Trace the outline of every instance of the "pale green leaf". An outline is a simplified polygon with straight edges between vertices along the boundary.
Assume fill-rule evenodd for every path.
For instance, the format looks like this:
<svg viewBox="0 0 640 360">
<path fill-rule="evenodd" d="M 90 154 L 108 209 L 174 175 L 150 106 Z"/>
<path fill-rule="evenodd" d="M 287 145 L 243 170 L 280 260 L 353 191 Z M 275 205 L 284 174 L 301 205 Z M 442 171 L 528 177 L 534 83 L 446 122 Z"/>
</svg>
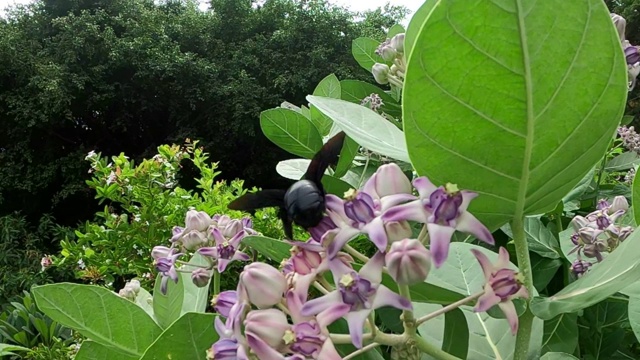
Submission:
<svg viewBox="0 0 640 360">
<path fill-rule="evenodd" d="M 290 252 L 291 246 L 281 240 L 260 236 L 247 236 L 242 239 L 242 244 L 251 248 L 269 259 L 278 263 L 282 262 L 283 259 L 290 257 Z"/>
<path fill-rule="evenodd" d="M 260 126 L 265 136 L 276 145 L 292 154 L 302 157 L 310 159 L 319 151 L 323 144 L 321 135 L 311 121 L 303 115 L 292 110 L 279 108 L 263 111 L 260 115 Z"/>
<path fill-rule="evenodd" d="M 194 284 L 191 278 L 191 273 L 180 273 L 180 279 L 179 281 L 184 283 L 184 297 L 180 314 L 182 315 L 189 312 L 197 312 L 204 313 L 208 304 L 209 290 L 209 285 L 213 276 L 213 270 L 207 270 L 209 274 L 210 278 L 206 286 L 199 287 Z M 208 258 L 196 252 L 189 261 L 188 264 L 199 266 L 210 266 L 212 265 Z M 193 271 L 197 268 L 193 266 L 185 266 L 184 269 Z"/>
<path fill-rule="evenodd" d="M 362 67 L 367 71 L 371 71 L 374 64 L 377 63 L 385 63 L 384 59 L 375 53 L 375 51 L 380 44 L 381 43 L 371 38 L 363 37 L 352 40 L 352 54 L 354 58 L 358 63 Z"/>
<path fill-rule="evenodd" d="M 161 333 L 161 329 L 144 310 L 132 302 L 121 297 L 109 290 L 99 286 L 64 283 L 59 283 L 32 287 L 32 293 L 39 309 L 52 319 L 63 325 L 76 330 L 85 336 L 100 344 L 119 352 L 133 357 L 142 355 L 146 349 Z"/>
<path fill-rule="evenodd" d="M 395 159 L 407 162 L 409 160 L 403 132 L 390 122 L 375 112 L 368 108 L 342 100 L 319 97 L 308 95 L 307 100 L 313 105 L 339 125 L 342 130 L 350 137 L 362 146 L 370 150 Z"/>
<path fill-rule="evenodd" d="M 288 179 L 295 180 L 300 180 L 304 175 L 307 169 L 311 162 L 311 160 L 307 159 L 287 159 L 279 162 L 276 166 L 276 170 L 278 174 Z"/>
<path fill-rule="evenodd" d="M 605 170 L 610 172 L 615 171 L 623 171 L 628 170 L 639 164 L 640 164 L 640 156 L 635 152 L 626 152 L 616 156 L 608 162 L 607 162 L 605 166 Z"/>
<path fill-rule="evenodd" d="M 361 104 L 363 99 L 372 94 L 377 94 L 381 99 L 383 104 L 380 108 L 381 111 L 395 117 L 401 117 L 401 106 L 396 100 L 383 90 L 375 85 L 363 81 L 353 80 L 341 80 L 341 86 L 342 92 L 340 97 L 344 100 L 358 104 Z"/>
<path fill-rule="evenodd" d="M 555 352 L 562 352 L 573 353 L 578 344 L 578 334 L 577 313 L 570 313 L 568 314 L 561 314 L 551 319 L 544 322 L 544 331 L 542 353 Z"/>
<path fill-rule="evenodd" d="M 120 352 L 113 348 L 105 346 L 91 340 L 83 341 L 79 350 L 74 359 L 75 360 L 110 360 L 114 359 L 123 360 L 139 360 L 141 356 L 136 356 Z"/>
<path fill-rule="evenodd" d="M 394 24 L 389 30 L 387 34 L 387 38 L 390 39 L 394 37 L 395 35 L 403 33 L 406 31 L 402 25 L 398 24 Z"/>
<path fill-rule="evenodd" d="M 553 209 L 562 198 L 574 188 L 604 154 L 624 111 L 627 94 L 627 68 L 618 35 L 611 23 L 609 12 L 602 0 L 566 1 L 559 2 L 502 0 L 469 2 L 450 0 L 440 0 L 419 33 L 409 59 L 403 91 L 403 124 L 411 161 L 419 174 L 428 176 L 437 186 L 451 181 L 461 188 L 476 191 L 481 195 L 472 201 L 469 210 L 493 231 L 515 216 L 542 214 Z M 584 76 L 586 68 L 591 76 Z"/>
<path fill-rule="evenodd" d="M 151 294 L 145 289 L 144 288 L 140 288 L 139 292 L 136 296 L 135 303 L 143 309 L 150 316 L 155 319 L 154 317 L 153 310 L 153 298 Z"/>
<path fill-rule="evenodd" d="M 565 205 L 570 202 L 574 200 L 578 199 L 587 191 L 594 180 L 595 166 L 580 180 L 580 181 L 562 200 Z"/>
<path fill-rule="evenodd" d="M 631 202 L 634 219 L 637 224 L 640 224 L 640 177 L 635 175 L 632 184 L 632 204 Z"/>
<path fill-rule="evenodd" d="M 628 310 L 628 315 L 630 324 L 633 331 L 639 342 L 640 340 L 640 297 L 636 296 L 629 297 Z"/>
<path fill-rule="evenodd" d="M 214 324 L 215 314 L 207 313 L 196 313 L 188 312 L 182 316 L 161 334 L 153 344 L 149 347 L 140 360 L 171 359 L 182 359 L 207 360 L 206 352 L 219 337 L 214 328 Z"/>
<path fill-rule="evenodd" d="M 341 98 L 341 84 L 335 74 L 330 74 L 321 80 L 314 90 L 313 95 L 324 97 L 333 98 L 337 99 Z"/>
<path fill-rule="evenodd" d="M 404 45 L 406 58 L 410 60 L 411 51 L 414 46 L 416 40 L 421 30 L 423 25 L 435 7 L 439 2 L 438 0 L 426 0 L 420 7 L 413 15 L 410 21 L 405 34 L 405 41 Z"/>
<path fill-rule="evenodd" d="M 27 352 L 31 351 L 31 349 L 24 347 L 11 344 L 1 343 L 0 344 L 0 357 L 6 356 L 15 355 L 15 352 Z"/>
<path fill-rule="evenodd" d="M 179 280 L 176 284 L 173 280 L 169 279 L 167 283 L 167 289 L 166 294 L 162 294 L 161 287 L 162 276 L 158 276 L 156 279 L 153 291 L 153 300 L 152 302 L 155 320 L 164 330 L 172 323 L 180 317 L 185 297 L 184 291 L 185 287 L 185 283 L 180 276 Z"/>
<path fill-rule="evenodd" d="M 570 354 L 557 352 L 551 352 L 544 354 L 541 358 L 541 360 L 577 360 L 579 359 Z"/>
<path fill-rule="evenodd" d="M 544 257 L 554 259 L 560 258 L 561 252 L 558 241 L 553 233 L 543 224 L 539 218 L 531 217 L 526 217 L 524 223 L 524 229 L 529 247 L 529 250 L 534 252 Z M 509 224 L 506 224 L 500 229 L 511 238 L 514 238 Z"/>
</svg>

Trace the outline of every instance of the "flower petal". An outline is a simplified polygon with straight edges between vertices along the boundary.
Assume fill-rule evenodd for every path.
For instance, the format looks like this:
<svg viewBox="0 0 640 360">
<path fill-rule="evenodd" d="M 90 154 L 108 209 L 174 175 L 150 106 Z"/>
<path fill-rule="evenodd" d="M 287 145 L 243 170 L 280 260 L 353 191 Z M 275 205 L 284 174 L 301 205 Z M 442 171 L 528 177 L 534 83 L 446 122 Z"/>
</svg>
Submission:
<svg viewBox="0 0 640 360">
<path fill-rule="evenodd" d="M 496 270 L 496 268 L 491 262 L 485 254 L 480 251 L 476 249 L 471 249 L 471 251 L 476 258 L 480 265 L 483 271 L 485 277 L 485 281 L 489 279 L 494 271 Z"/>
<path fill-rule="evenodd" d="M 206 257 L 208 257 L 216 259 L 218 258 L 218 252 L 217 247 L 213 246 L 214 247 L 204 247 L 200 248 L 195 252 L 197 252 Z"/>
<path fill-rule="evenodd" d="M 450 241 L 455 229 L 450 227 L 431 223 L 427 223 L 427 228 L 431 245 L 430 249 L 435 267 L 438 268 L 445 262 L 448 256 Z"/>
<path fill-rule="evenodd" d="M 233 246 L 235 248 L 237 248 L 242 239 L 247 235 L 247 232 L 244 230 L 242 230 L 238 232 L 229 240 L 229 244 Z"/>
<path fill-rule="evenodd" d="M 212 227 L 210 233 L 214 240 L 217 246 L 218 245 L 222 245 L 225 241 L 226 243 L 226 239 L 221 232 L 217 227 Z"/>
<path fill-rule="evenodd" d="M 414 195 L 403 193 L 399 193 L 401 194 L 397 194 L 386 196 L 380 199 L 380 210 L 384 212 L 388 209 L 399 204 L 417 200 L 418 199 Z"/>
<path fill-rule="evenodd" d="M 317 359 L 336 360 L 341 360 L 342 358 L 335 348 L 335 347 L 331 339 L 327 339 L 323 345 L 320 351 L 317 356 Z"/>
<path fill-rule="evenodd" d="M 251 257 L 247 254 L 241 251 L 236 251 L 231 259 L 231 260 L 248 261 L 250 258 Z"/>
<path fill-rule="evenodd" d="M 358 349 L 362 348 L 364 323 L 367 318 L 371 312 L 371 309 L 365 309 L 357 311 L 348 313 L 345 317 L 347 321 L 349 329 L 350 334 L 352 339 L 352 344 Z"/>
<path fill-rule="evenodd" d="M 465 212 L 467 209 L 471 201 L 472 200 L 478 196 L 478 193 L 466 190 L 461 190 L 460 193 L 462 196 L 463 201 L 462 202 L 459 208 L 460 213 L 461 212 Z"/>
<path fill-rule="evenodd" d="M 437 188 L 427 177 L 423 176 L 417 178 L 413 180 L 413 184 L 414 188 L 418 191 L 420 198 L 428 199 L 433 191 L 434 192 Z"/>
<path fill-rule="evenodd" d="M 501 246 L 499 250 L 498 261 L 492 266 L 496 269 L 506 268 L 510 268 L 509 253 L 507 249 Z"/>
<path fill-rule="evenodd" d="M 316 315 L 316 320 L 318 324 L 321 328 L 325 328 L 334 322 L 342 317 L 350 311 L 350 305 L 346 304 L 340 304 L 329 308 L 323 311 Z"/>
<path fill-rule="evenodd" d="M 426 223 L 427 219 L 430 215 L 424 208 L 422 204 L 422 200 L 418 199 L 401 205 L 397 205 L 390 208 L 385 211 L 382 215 L 382 219 L 385 221 L 396 221 L 407 220 L 414 221 L 422 223 Z"/>
<path fill-rule="evenodd" d="M 409 300 L 394 292 L 382 284 L 377 290 L 372 306 L 373 310 L 381 307 L 388 306 L 403 310 L 413 310 L 412 304 Z"/>
<path fill-rule="evenodd" d="M 385 253 L 381 252 L 376 252 L 372 258 L 363 265 L 358 274 L 363 278 L 369 281 L 373 284 L 380 284 L 382 276 L 382 271 L 385 261 Z"/>
<path fill-rule="evenodd" d="M 285 359 L 284 355 L 280 354 L 279 352 L 272 348 L 265 342 L 258 337 L 254 335 L 250 332 L 246 332 L 245 335 L 248 344 L 251 349 L 256 354 L 259 359 L 264 360 L 283 360 Z"/>
<path fill-rule="evenodd" d="M 404 193 L 411 194 L 411 184 L 409 180 L 398 165 L 394 163 L 391 163 L 380 166 L 375 173 L 367 182 L 363 187 L 362 190 L 372 195 L 376 195 L 380 198 L 390 195 Z"/>
<path fill-rule="evenodd" d="M 500 302 L 498 305 L 503 312 L 510 326 L 512 335 L 516 335 L 518 328 L 518 315 L 515 306 L 512 301 L 507 301 L 505 302 Z"/>
<path fill-rule="evenodd" d="M 343 303 L 341 296 L 338 290 L 334 290 L 334 291 L 322 296 L 306 302 L 303 306 L 300 312 L 302 316 L 310 316 L 318 314 L 323 311 L 333 306 L 342 305 Z"/>
<path fill-rule="evenodd" d="M 384 223 L 381 217 L 375 217 L 372 221 L 363 227 L 363 232 L 367 233 L 370 239 L 378 249 L 380 251 L 385 251 L 388 244 L 388 240 L 386 231 L 384 225 Z"/>
<path fill-rule="evenodd" d="M 500 303 L 501 299 L 494 293 L 491 287 L 487 285 L 485 288 L 485 293 L 479 298 L 475 307 L 474 311 L 478 312 L 482 312 L 487 311 L 492 307 Z"/>
<path fill-rule="evenodd" d="M 462 211 L 457 219 L 456 226 L 456 230 L 470 234 L 474 235 L 478 239 L 483 241 L 491 245 L 495 244 L 494 238 L 485 225 L 480 222 L 477 218 L 470 213 L 466 211 Z"/>
<path fill-rule="evenodd" d="M 343 227 L 337 232 L 330 243 L 328 244 L 326 256 L 330 259 L 333 259 L 342 248 L 346 244 L 351 240 L 357 235 L 360 234 L 360 230 L 352 227 Z M 325 240 L 332 239 L 328 231 L 324 238 Z"/>
<path fill-rule="evenodd" d="M 231 261 L 228 259 L 220 258 L 216 261 L 218 261 L 218 265 L 217 268 L 219 273 L 225 272 L 226 268 Z"/>
</svg>

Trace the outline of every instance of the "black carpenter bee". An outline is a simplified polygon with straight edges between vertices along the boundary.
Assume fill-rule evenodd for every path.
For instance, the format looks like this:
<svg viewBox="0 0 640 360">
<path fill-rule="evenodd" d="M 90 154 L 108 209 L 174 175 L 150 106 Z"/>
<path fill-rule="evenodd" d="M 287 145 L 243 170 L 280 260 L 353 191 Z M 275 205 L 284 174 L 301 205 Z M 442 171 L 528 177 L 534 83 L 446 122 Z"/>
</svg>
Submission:
<svg viewBox="0 0 640 360">
<path fill-rule="evenodd" d="M 295 182 L 287 189 L 269 189 L 243 195 L 230 203 L 227 207 L 232 210 L 252 211 L 257 209 L 269 207 L 279 207 L 278 217 L 283 221 L 284 233 L 289 239 L 293 239 L 292 222 L 307 230 L 318 225 L 324 216 L 325 206 L 325 191 L 321 183 L 321 179 L 329 165 L 336 164 L 345 139 L 345 133 L 341 131 L 331 138 L 314 156 L 307 170 L 302 179 Z"/>
</svg>

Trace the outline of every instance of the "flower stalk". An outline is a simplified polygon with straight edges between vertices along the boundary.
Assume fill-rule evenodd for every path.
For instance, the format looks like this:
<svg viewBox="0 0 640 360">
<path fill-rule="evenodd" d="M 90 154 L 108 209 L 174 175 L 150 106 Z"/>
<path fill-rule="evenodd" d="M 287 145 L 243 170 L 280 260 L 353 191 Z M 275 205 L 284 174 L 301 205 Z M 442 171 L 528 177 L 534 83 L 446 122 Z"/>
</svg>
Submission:
<svg viewBox="0 0 640 360">
<path fill-rule="evenodd" d="M 529 253 L 528 245 L 524 229 L 524 217 L 516 216 L 511 223 L 511 228 L 513 232 L 513 237 L 515 245 L 518 266 L 524 277 L 524 284 L 531 298 L 534 293 L 534 288 L 533 284 L 531 263 Z M 532 331 L 533 321 L 534 317 L 528 305 L 525 313 L 520 317 L 514 356 L 514 360 L 526 360 Z"/>
<path fill-rule="evenodd" d="M 213 294 L 214 296 L 220 293 L 220 286 L 221 288 L 220 282 L 221 278 L 220 277 L 220 273 L 217 269 L 213 269 Z"/>
<path fill-rule="evenodd" d="M 484 294 L 484 289 L 483 291 L 476 293 L 458 301 L 448 305 L 438 310 L 426 315 L 421 317 L 416 320 L 416 326 L 423 324 L 423 323 L 439 316 L 447 312 L 460 307 L 461 306 L 473 301 L 477 299 Z"/>
</svg>

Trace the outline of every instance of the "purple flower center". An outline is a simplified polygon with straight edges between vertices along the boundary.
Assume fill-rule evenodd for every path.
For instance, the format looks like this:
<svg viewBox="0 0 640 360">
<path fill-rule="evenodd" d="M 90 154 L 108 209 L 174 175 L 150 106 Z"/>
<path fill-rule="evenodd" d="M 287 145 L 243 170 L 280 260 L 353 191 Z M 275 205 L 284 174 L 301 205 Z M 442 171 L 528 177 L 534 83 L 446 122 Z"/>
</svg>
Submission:
<svg viewBox="0 0 640 360">
<path fill-rule="evenodd" d="M 221 339 L 212 345 L 213 353 L 214 359 L 219 360 L 232 360 L 237 359 L 237 355 L 238 345 L 237 341 L 230 339 Z"/>
<path fill-rule="evenodd" d="M 354 198 L 346 202 L 344 206 L 346 216 L 350 218 L 354 223 L 354 227 L 359 227 L 367 224 L 375 218 L 375 205 L 373 199 L 369 194 L 362 192 L 358 192 Z"/>
<path fill-rule="evenodd" d="M 227 242 L 224 243 L 219 245 L 217 245 L 218 257 L 224 259 L 231 259 L 237 250 L 231 245 Z"/>
<path fill-rule="evenodd" d="M 173 262 L 168 258 L 160 258 L 156 260 L 156 270 L 161 273 L 165 273 L 169 272 L 173 265 Z"/>
<path fill-rule="evenodd" d="M 457 218 L 459 214 L 459 209 L 462 204 L 463 200 L 462 194 L 458 191 L 449 194 L 444 188 L 439 188 L 431 194 L 429 201 L 429 205 L 433 211 L 434 223 L 448 226 L 452 225 L 451 222 Z"/>
<path fill-rule="evenodd" d="M 578 233 L 575 233 L 571 235 L 571 240 L 574 245 L 579 245 L 579 243 L 580 237 Z"/>
<path fill-rule="evenodd" d="M 586 273 L 588 269 L 592 266 L 592 263 L 582 260 L 577 260 L 572 264 L 571 269 L 571 270 L 576 276 L 580 276 L 585 273 Z"/>
<path fill-rule="evenodd" d="M 367 309 L 371 307 L 370 297 L 374 295 L 376 290 L 373 288 L 371 282 L 361 277 L 357 273 L 353 272 L 352 273 L 343 275 L 339 283 L 339 288 L 343 303 L 347 304 L 351 306 L 351 311 L 357 311 L 363 309 Z"/>
<path fill-rule="evenodd" d="M 295 334 L 295 340 L 290 349 L 295 352 L 306 356 L 307 357 L 316 357 L 320 351 L 327 337 L 322 334 L 321 329 L 315 321 L 306 321 L 292 326 L 292 329 Z"/>
<path fill-rule="evenodd" d="M 507 300 L 509 296 L 513 295 L 518 292 L 522 285 L 518 281 L 516 277 L 517 273 L 513 270 L 509 269 L 500 269 L 494 274 L 490 280 L 490 284 L 495 294 L 503 300 Z"/>
<path fill-rule="evenodd" d="M 632 65 L 640 61 L 640 54 L 637 47 L 635 46 L 628 46 L 628 47 L 624 49 L 625 57 L 626 57 L 626 61 L 628 65 Z"/>
<path fill-rule="evenodd" d="M 611 223 L 608 217 L 603 213 L 600 214 L 599 213 L 596 219 L 596 223 L 599 229 L 606 229 Z"/>
</svg>

